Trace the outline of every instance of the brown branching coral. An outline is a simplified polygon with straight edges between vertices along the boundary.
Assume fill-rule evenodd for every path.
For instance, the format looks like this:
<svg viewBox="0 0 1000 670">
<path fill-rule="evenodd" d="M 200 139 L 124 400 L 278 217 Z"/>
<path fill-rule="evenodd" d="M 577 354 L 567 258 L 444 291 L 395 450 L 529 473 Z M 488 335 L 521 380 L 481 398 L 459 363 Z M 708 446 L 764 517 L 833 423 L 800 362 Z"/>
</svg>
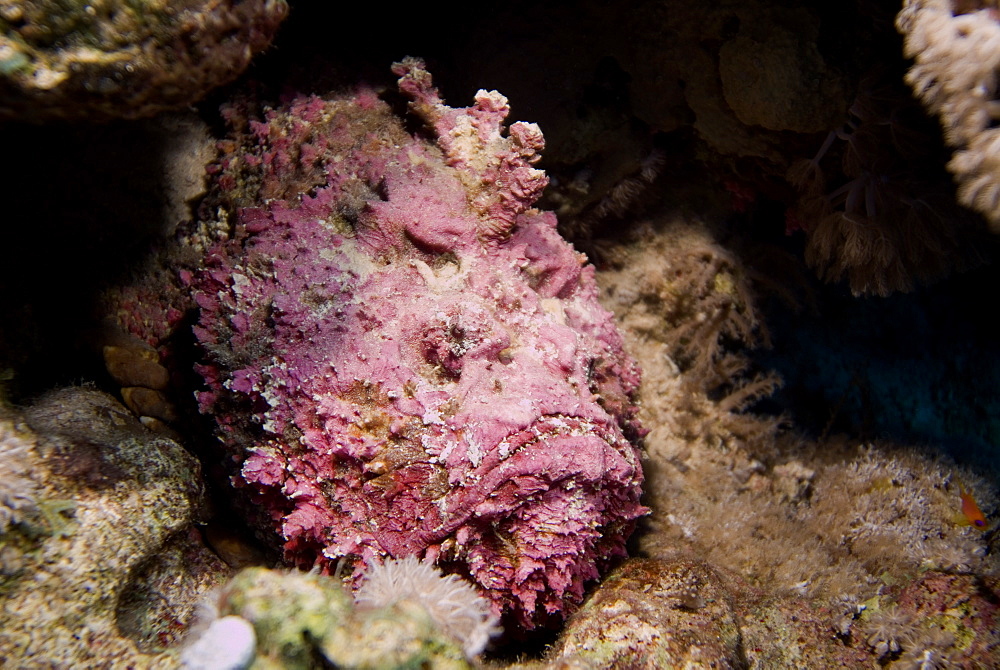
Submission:
<svg viewBox="0 0 1000 670">
<path fill-rule="evenodd" d="M 605 274 L 612 308 L 629 329 L 661 342 L 693 388 L 726 396 L 737 393 L 728 403 L 728 410 L 740 409 L 748 399 L 747 381 L 741 376 L 747 369 L 747 360 L 725 344 L 738 343 L 740 348 L 767 343 L 767 333 L 758 317 L 746 270 L 734 254 L 717 244 L 704 226 L 672 221 L 665 232 L 653 233 L 652 224 L 638 230 L 636 243 L 615 248 L 605 254 L 608 264 L 620 268 L 619 272 Z"/>
<path fill-rule="evenodd" d="M 675 219 L 641 226 L 632 241 L 605 251 L 607 262 L 615 268 L 600 273 L 604 304 L 613 310 L 625 333 L 626 344 L 644 368 L 641 413 L 654 429 L 645 439 L 648 455 L 646 492 L 654 509 L 654 517 L 682 532 L 694 527 L 707 502 L 675 476 L 675 467 L 697 478 L 694 462 L 723 460 L 745 480 L 760 465 L 748 451 L 770 451 L 780 419 L 759 417 L 743 410 L 774 391 L 781 382 L 775 374 L 751 373 L 746 351 L 768 338 L 759 320 L 746 269 L 735 255 L 719 246 L 706 225 Z M 677 496 L 685 496 L 692 506 L 676 505 Z"/>
<path fill-rule="evenodd" d="M 973 217 L 955 204 L 952 191 L 941 186 L 944 173 L 937 168 L 942 162 L 932 128 L 927 124 L 903 87 L 883 82 L 880 74 L 874 73 L 863 81 L 848 114 L 848 120 L 840 127 L 830 132 L 814 157 L 793 163 L 785 177 L 802 194 L 791 215 L 808 234 L 805 259 L 828 283 L 846 279 L 853 293 L 885 296 L 897 291 L 910 291 L 917 282 L 927 282 L 942 277 L 952 269 L 975 262 L 976 255 L 964 237 Z"/>
<path fill-rule="evenodd" d="M 741 412 L 755 401 L 770 394 L 780 382 L 774 374 L 751 374 L 745 350 L 767 339 L 758 317 L 746 270 L 738 258 L 718 245 L 705 225 L 676 219 L 640 228 L 631 242 L 604 251 L 611 268 L 599 274 L 605 305 L 614 311 L 626 334 L 626 344 L 645 368 L 641 412 L 655 429 L 645 438 L 652 472 L 647 489 L 656 516 L 683 536 L 696 533 L 699 517 L 713 505 L 685 483 L 686 473 L 694 478 L 705 459 L 745 482 L 763 465 L 755 460 L 771 450 L 779 420 Z M 681 494 L 687 499 L 684 505 L 677 504 Z M 668 545 L 676 539 L 669 534 Z"/>
</svg>

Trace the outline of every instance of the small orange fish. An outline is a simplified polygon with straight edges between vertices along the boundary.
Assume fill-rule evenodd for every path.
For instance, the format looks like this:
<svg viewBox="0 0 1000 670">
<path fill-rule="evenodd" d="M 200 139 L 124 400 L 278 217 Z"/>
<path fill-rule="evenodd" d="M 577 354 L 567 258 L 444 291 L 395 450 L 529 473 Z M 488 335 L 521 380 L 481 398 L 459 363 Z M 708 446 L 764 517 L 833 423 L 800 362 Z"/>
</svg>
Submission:
<svg viewBox="0 0 1000 670">
<path fill-rule="evenodd" d="M 971 494 L 967 492 L 962 484 L 958 484 L 962 503 L 961 507 L 962 513 L 968 521 L 968 524 L 982 530 L 986 529 L 987 523 L 985 518 Z"/>
</svg>

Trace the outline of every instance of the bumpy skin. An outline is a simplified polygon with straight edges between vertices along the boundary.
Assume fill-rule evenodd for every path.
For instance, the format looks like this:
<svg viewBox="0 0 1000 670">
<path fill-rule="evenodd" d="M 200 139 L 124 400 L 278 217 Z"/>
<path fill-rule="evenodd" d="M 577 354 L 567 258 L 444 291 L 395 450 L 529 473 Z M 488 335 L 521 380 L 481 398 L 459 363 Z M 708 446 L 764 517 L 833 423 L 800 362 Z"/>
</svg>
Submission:
<svg viewBox="0 0 1000 670">
<path fill-rule="evenodd" d="M 264 522 L 281 532 L 286 559 L 302 566 L 420 555 L 470 577 L 495 604 L 530 627 L 581 599 L 585 582 L 624 551 L 625 541 L 642 513 L 635 395 L 640 377 L 608 313 L 598 305 L 592 267 L 557 234 L 555 215 L 529 208 L 545 184 L 544 173 L 531 167 L 543 142 L 537 125 L 515 123 L 504 136 L 505 98 L 481 91 L 473 108 L 454 110 L 442 105 L 419 61 L 408 60 L 395 68 L 413 110 L 438 134 L 437 146 L 408 134 L 386 104 L 367 91 L 336 101 L 300 97 L 260 122 L 241 124 L 234 109 L 229 116 L 246 141 L 220 163 L 218 183 L 236 207 L 234 235 L 209 253 L 206 270 L 191 277 L 201 314 L 196 334 L 209 358 L 199 369 L 210 389 L 198 398 L 203 412 L 215 416 L 223 440 L 241 465 L 235 483 L 249 489 Z"/>
</svg>

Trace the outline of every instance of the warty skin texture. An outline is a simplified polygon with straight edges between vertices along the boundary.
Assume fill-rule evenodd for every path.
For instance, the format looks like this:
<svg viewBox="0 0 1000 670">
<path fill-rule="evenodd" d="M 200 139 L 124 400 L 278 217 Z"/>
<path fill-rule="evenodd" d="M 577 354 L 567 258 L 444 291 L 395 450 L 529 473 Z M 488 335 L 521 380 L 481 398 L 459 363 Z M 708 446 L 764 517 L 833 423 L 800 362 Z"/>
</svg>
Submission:
<svg viewBox="0 0 1000 670">
<path fill-rule="evenodd" d="M 198 396 L 201 411 L 215 418 L 219 435 L 240 468 L 233 482 L 249 493 L 259 524 L 279 532 L 286 560 L 303 567 L 332 566 L 345 556 L 357 567 L 386 558 L 416 555 L 469 578 L 501 611 L 530 628 L 582 600 L 584 584 L 625 553 L 624 544 L 643 508 L 635 404 L 639 375 L 608 312 L 599 306 L 593 268 L 557 234 L 555 215 L 531 208 L 546 180 L 532 165 L 543 142 L 537 126 L 517 123 L 504 135 L 505 98 L 481 91 L 474 108 L 445 108 L 420 63 L 409 59 L 395 69 L 416 113 L 438 133 L 437 145 L 408 134 L 386 104 L 367 91 L 332 100 L 302 96 L 244 127 L 244 145 L 221 159 L 217 183 L 236 205 L 233 234 L 209 252 L 205 269 L 188 277 L 201 313 L 196 335 L 207 356 L 198 368 L 209 389 Z"/>
</svg>

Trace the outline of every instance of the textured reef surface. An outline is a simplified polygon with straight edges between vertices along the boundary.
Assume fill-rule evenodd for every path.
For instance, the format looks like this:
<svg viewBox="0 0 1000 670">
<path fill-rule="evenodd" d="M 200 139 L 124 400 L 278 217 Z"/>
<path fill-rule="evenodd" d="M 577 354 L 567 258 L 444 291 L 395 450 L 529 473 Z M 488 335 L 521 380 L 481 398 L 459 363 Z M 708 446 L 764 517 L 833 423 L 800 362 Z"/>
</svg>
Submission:
<svg viewBox="0 0 1000 670">
<path fill-rule="evenodd" d="M 996 330 L 988 320 L 998 225 L 997 94 L 1000 15 L 993 0 L 830 3 L 756 1 L 463 5 L 461 32 L 419 6 L 372 15 L 370 6 L 297 2 L 274 43 L 234 87 L 215 91 L 197 108 L 135 122 L 86 125 L 186 104 L 241 70 L 286 15 L 278 1 L 164 3 L 0 2 L 0 119 L 78 119 L 78 124 L 9 125 L 12 209 L 0 273 L 0 615 L 0 666 L 215 668 L 421 667 L 426 668 L 1000 668 L 1000 557 Z M 426 56 L 442 87 L 440 94 L 419 60 L 385 66 L 406 52 Z M 453 110 L 441 98 L 475 102 Z"/>
<path fill-rule="evenodd" d="M 408 133 L 390 107 L 369 91 L 341 98 L 298 97 L 260 121 L 244 118 L 239 104 L 227 110 L 237 136 L 218 163 L 216 177 L 233 232 L 208 251 L 203 269 L 183 274 L 201 311 L 195 335 L 206 355 L 197 367 L 209 389 L 199 395 L 200 411 L 215 418 L 220 438 L 240 467 L 233 481 L 251 497 L 258 524 L 279 532 L 286 561 L 300 566 L 420 555 L 467 576 L 503 611 L 511 611 L 529 627 L 583 598 L 584 584 L 624 551 L 624 543 L 642 513 L 637 412 L 638 367 L 625 353 L 610 313 L 599 306 L 593 268 L 557 232 L 555 215 L 530 208 L 547 181 L 533 166 L 544 140 L 534 124 L 514 123 L 505 134 L 506 98 L 481 90 L 472 108 L 452 109 L 442 103 L 421 63 L 409 59 L 395 68 L 412 110 L 433 131 L 434 143 Z"/>
<path fill-rule="evenodd" d="M 23 412 L 0 408 L 0 603 L 0 662 L 7 667 L 116 667 L 171 668 L 177 664 L 155 653 L 179 640 L 199 600 L 227 578 L 225 565 L 203 545 L 193 525 L 205 517 L 204 494 L 197 460 L 174 441 L 147 431 L 115 398 L 91 388 L 73 387 L 48 393 Z"/>
<path fill-rule="evenodd" d="M 114 0 L 91 3 L 33 0 L 0 3 L 0 119 L 17 119 L 33 123 L 54 119 L 112 120 L 121 118 L 134 119 L 190 105 L 214 88 L 232 80 L 248 66 L 253 56 L 268 47 L 289 10 L 285 0 L 252 0 L 248 2 L 185 0 L 179 2 Z"/>
</svg>

